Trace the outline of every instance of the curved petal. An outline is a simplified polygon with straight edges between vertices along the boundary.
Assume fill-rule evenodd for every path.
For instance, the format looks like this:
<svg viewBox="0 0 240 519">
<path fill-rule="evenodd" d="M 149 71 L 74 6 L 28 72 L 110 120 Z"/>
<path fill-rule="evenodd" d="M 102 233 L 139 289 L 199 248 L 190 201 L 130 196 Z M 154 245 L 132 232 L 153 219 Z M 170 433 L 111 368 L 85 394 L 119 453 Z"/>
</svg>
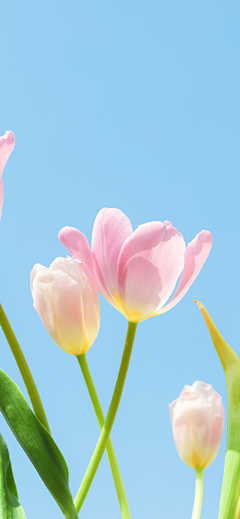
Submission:
<svg viewBox="0 0 240 519">
<path fill-rule="evenodd" d="M 3 188 L 3 184 L 1 176 L 0 179 L 0 220 L 1 218 L 2 213 L 3 199 L 4 193 Z"/>
<path fill-rule="evenodd" d="M 104 284 L 98 265 L 91 250 L 85 235 L 75 228 L 70 227 L 66 227 L 62 228 L 58 236 L 60 241 L 67 249 L 72 255 L 76 259 L 81 262 L 85 266 L 87 270 L 94 280 L 97 287 L 100 293 L 107 299 L 109 303 L 122 312 L 122 310 L 116 305 Z"/>
<path fill-rule="evenodd" d="M 184 401 L 177 402 L 173 414 L 173 434 L 179 455 L 184 462 L 193 468 L 199 467 L 203 467 L 210 454 L 211 448 L 212 422 L 211 407 L 203 398 L 202 399 L 200 394 L 196 393 L 196 399 L 193 397 Z"/>
<path fill-rule="evenodd" d="M 99 289 L 101 288 L 101 280 L 98 279 L 98 275 L 96 263 L 89 245 L 85 235 L 75 228 L 66 226 L 67 227 L 62 228 L 58 235 L 60 241 L 67 249 L 72 255 L 76 259 L 83 263 L 88 271 L 95 281 L 95 282 Z"/>
<path fill-rule="evenodd" d="M 83 321 L 83 317 L 81 309 L 81 289 L 77 282 L 65 273 L 60 271 L 52 271 L 45 269 L 37 273 L 33 282 L 33 289 L 32 293 L 34 302 L 34 307 L 37 311 L 42 321 L 48 332 L 54 341 L 60 348 L 69 353 L 76 355 L 81 354 L 84 346 Z"/>
<path fill-rule="evenodd" d="M 85 283 L 82 275 L 79 275 L 79 270 L 84 269 L 85 273 L 86 269 L 80 261 L 68 256 L 66 257 L 57 257 L 50 265 L 49 270 L 52 271 L 60 271 L 65 273 L 69 275 L 72 279 L 76 281 L 82 285 L 82 289 L 84 290 Z M 95 289 L 96 291 L 96 285 L 92 277 L 88 275 L 88 278 L 91 278 L 92 282 L 94 283 Z"/>
<path fill-rule="evenodd" d="M 174 289 L 178 278 L 183 268 L 185 245 L 182 235 L 172 226 L 159 222 L 152 222 L 139 226 L 126 241 L 123 246 L 119 257 L 118 266 L 118 281 L 121 303 L 128 320 L 135 322 L 141 321 L 152 315 L 160 304 L 163 305 L 169 297 Z"/>
<path fill-rule="evenodd" d="M 15 142 L 14 135 L 11 131 L 6 131 L 4 135 L 5 136 L 0 137 L 0 219 L 1 217 L 2 212 L 3 196 L 3 190 L 2 175 L 4 167 L 14 147 Z"/>
<path fill-rule="evenodd" d="M 212 408 L 212 419 L 213 425 L 212 430 L 211 447 L 211 451 L 210 455 L 206 461 L 205 466 L 206 467 L 212 463 L 216 456 L 219 450 L 222 438 L 224 427 L 224 410 L 221 396 L 215 392 L 215 397 Z"/>
<path fill-rule="evenodd" d="M 83 352 L 85 353 L 95 341 L 97 337 L 99 331 L 100 323 L 100 309 L 98 292 L 94 281 L 87 271 L 84 265 L 74 260 L 74 267 L 78 273 L 79 279 L 82 278 L 84 285 L 84 289 L 81 293 L 81 299 L 83 319 L 84 345 Z"/>
<path fill-rule="evenodd" d="M 212 234 L 208 231 L 202 230 L 188 245 L 185 252 L 184 263 L 184 267 L 177 291 L 172 299 L 159 313 L 163 313 L 169 310 L 175 306 L 183 297 L 186 293 L 198 275 L 210 252 L 212 244 Z"/>
<path fill-rule="evenodd" d="M 120 252 L 123 245 L 126 240 L 132 233 L 132 226 L 130 221 L 126 215 L 121 210 L 112 208 L 103 208 L 98 214 L 94 223 L 92 235 L 92 248 L 93 254 L 100 270 L 103 282 L 109 294 L 114 298 L 118 292 L 118 281 L 117 264 Z"/>
<path fill-rule="evenodd" d="M 76 259 L 69 257 L 65 258 L 57 257 L 51 264 L 48 270 L 50 273 L 55 272 L 61 272 L 62 276 L 65 274 L 74 281 L 76 282 L 79 288 L 79 302 L 81 301 L 80 309 L 81 307 L 82 323 L 83 345 L 83 352 L 86 352 L 94 342 L 98 334 L 100 323 L 100 318 L 99 299 L 96 285 L 94 279 L 88 272 L 85 266 Z M 63 298 L 63 293 L 60 297 Z"/>
<path fill-rule="evenodd" d="M 46 267 L 38 263 L 39 264 L 35 264 L 30 274 L 30 282 L 31 292 L 33 288 L 33 283 L 36 276 L 39 271 L 46 269 Z"/>
</svg>

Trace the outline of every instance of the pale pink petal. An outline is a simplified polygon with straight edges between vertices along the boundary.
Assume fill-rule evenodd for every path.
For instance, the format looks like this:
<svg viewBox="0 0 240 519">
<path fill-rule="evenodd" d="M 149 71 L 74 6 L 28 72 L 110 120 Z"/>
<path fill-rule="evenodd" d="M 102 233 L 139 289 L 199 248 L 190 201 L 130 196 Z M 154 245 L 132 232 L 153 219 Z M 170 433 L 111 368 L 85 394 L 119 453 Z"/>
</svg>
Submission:
<svg viewBox="0 0 240 519">
<path fill-rule="evenodd" d="M 37 273 L 42 270 L 45 269 L 46 269 L 46 267 L 40 264 L 35 264 L 30 274 L 30 282 L 31 292 L 33 288 L 33 283 Z"/>
<path fill-rule="evenodd" d="M 103 208 L 98 214 L 95 220 L 92 235 L 92 251 L 99 268 L 104 286 L 112 297 L 114 299 L 118 293 L 118 279 L 117 264 L 119 255 L 122 247 L 125 241 L 132 233 L 132 226 L 130 221 L 122 211 L 118 209 Z"/>
<path fill-rule="evenodd" d="M 102 282 L 98 278 L 97 266 L 91 250 L 85 235 L 75 228 L 66 226 L 67 227 L 62 228 L 58 235 L 60 241 L 67 249 L 72 255 L 76 259 L 83 263 L 87 269 L 89 273 L 94 279 L 99 290 Z"/>
<path fill-rule="evenodd" d="M 6 131 L 4 135 L 5 136 L 0 137 L 0 217 L 1 219 L 3 200 L 3 190 L 2 175 L 4 167 L 14 147 L 15 142 L 14 138 L 14 134 L 10 131 Z"/>
<path fill-rule="evenodd" d="M 5 136 L 0 137 L 0 176 L 2 176 L 2 173 L 6 163 L 14 147 L 15 141 L 13 132 L 9 131 L 6 131 L 4 135 Z"/>
<path fill-rule="evenodd" d="M 84 341 L 88 346 L 88 349 L 93 343 L 97 337 L 100 325 L 100 315 L 99 298 L 95 283 L 92 277 L 88 274 L 87 270 L 84 265 L 79 263 L 75 261 L 75 268 L 79 273 L 79 279 L 80 277 L 80 273 L 86 287 L 81 293 L 81 301 L 83 317 Z"/>
<path fill-rule="evenodd" d="M 211 411 L 211 407 L 198 393 L 196 400 L 191 398 L 190 393 L 189 398 L 186 394 L 186 400 L 176 404 L 174 411 L 173 434 L 176 445 L 180 456 L 183 461 L 194 468 L 204 466 L 208 458 L 211 451 L 212 414 Z"/>
<path fill-rule="evenodd" d="M 59 345 L 58 336 L 55 329 L 55 325 L 53 312 L 52 307 L 52 300 L 55 300 L 54 293 L 52 289 L 52 277 L 50 277 L 49 272 L 47 268 L 38 269 L 39 264 L 35 265 L 31 273 L 31 289 L 34 303 L 33 304 L 41 319 L 48 332 L 54 341 L 55 343 Z"/>
<path fill-rule="evenodd" d="M 202 230 L 188 245 L 185 252 L 184 267 L 177 291 L 172 299 L 159 313 L 163 313 L 169 310 L 175 306 L 183 297 L 186 293 L 198 275 L 210 252 L 212 244 L 212 234 L 208 231 Z"/>
<path fill-rule="evenodd" d="M 3 189 L 3 182 L 1 176 L 0 179 L 0 220 L 1 218 L 2 213 L 3 199 L 4 192 Z"/>
<path fill-rule="evenodd" d="M 81 284 L 82 276 L 83 275 L 79 276 L 79 270 L 78 265 L 82 265 L 80 266 L 85 269 L 82 264 L 78 260 L 74 259 L 71 257 L 67 256 L 66 258 L 64 257 L 57 257 L 50 265 L 49 269 L 50 271 L 54 271 L 58 270 L 67 274 L 73 279 L 79 283 Z M 92 280 L 92 275 L 91 278 Z"/>
<path fill-rule="evenodd" d="M 183 267 L 185 244 L 183 237 L 174 227 L 158 222 L 151 222 L 138 227 L 126 241 L 123 246 L 119 257 L 118 266 L 118 278 L 119 292 L 122 306 L 128 320 L 136 322 L 143 320 L 152 315 L 160 304 L 164 304 L 174 289 L 175 285 Z"/>
<path fill-rule="evenodd" d="M 211 443 L 212 447 L 211 452 L 206 462 L 206 466 L 212 463 L 216 456 L 218 452 L 220 445 L 224 427 L 224 412 L 223 407 L 222 400 L 221 396 L 217 393 L 215 393 L 216 397 L 213 403 L 212 412 L 212 420 L 213 422 Z"/>
<path fill-rule="evenodd" d="M 60 241 L 67 249 L 73 256 L 76 259 L 81 262 L 85 266 L 87 270 L 94 280 L 97 287 L 100 293 L 107 299 L 109 303 L 116 307 L 119 311 L 119 307 L 116 305 L 104 284 L 98 265 L 91 250 L 85 235 L 78 230 L 74 228 L 65 226 L 67 227 L 62 228 L 58 235 Z"/>
<path fill-rule="evenodd" d="M 82 320 L 81 305 L 81 292 L 76 283 L 70 276 L 59 271 L 50 271 L 47 269 L 37 273 L 33 283 L 33 293 L 34 305 L 48 332 L 58 346 L 72 354 L 80 354 L 83 346 Z M 61 296 L 64 292 L 64 297 Z"/>
<path fill-rule="evenodd" d="M 63 274 L 67 274 L 72 280 L 76 282 L 79 288 L 79 297 L 81 300 L 81 308 L 83 309 L 82 332 L 85 337 L 84 342 L 90 345 L 95 341 L 100 325 L 100 312 L 93 311 L 99 307 L 99 298 L 95 282 L 92 277 L 88 272 L 85 266 L 77 260 L 69 257 L 65 258 L 57 257 L 51 264 L 48 271 L 53 272 L 59 271 Z M 39 266 L 35 264 L 35 268 Z"/>
</svg>

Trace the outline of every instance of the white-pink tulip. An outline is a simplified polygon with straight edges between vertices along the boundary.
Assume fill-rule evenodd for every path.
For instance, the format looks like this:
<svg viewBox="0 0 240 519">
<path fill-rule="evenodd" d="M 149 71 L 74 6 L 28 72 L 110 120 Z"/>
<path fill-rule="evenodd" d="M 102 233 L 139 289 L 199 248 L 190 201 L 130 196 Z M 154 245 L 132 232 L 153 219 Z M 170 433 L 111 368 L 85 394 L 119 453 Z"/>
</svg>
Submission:
<svg viewBox="0 0 240 519">
<path fill-rule="evenodd" d="M 30 277 L 31 289 L 35 308 L 48 332 L 54 341 L 60 348 L 69 353 L 76 355 L 84 353 L 88 350 L 95 340 L 98 334 L 100 323 L 100 311 L 98 293 L 94 281 L 87 271 L 83 264 L 68 257 L 55 259 L 48 269 L 38 263 L 34 266 Z"/>
<path fill-rule="evenodd" d="M 169 405 L 174 440 L 180 458 L 188 465 L 196 469 L 201 468 L 205 468 L 215 459 L 221 443 L 224 425 L 224 411 L 221 396 L 213 390 L 212 386 L 203 382 L 197 381 L 191 386 L 186 385 L 178 398 Z"/>
<path fill-rule="evenodd" d="M 8 159 L 14 147 L 15 142 L 14 135 L 11 131 L 6 131 L 4 135 L 0 138 L 0 217 L 1 219 L 3 200 L 3 187 L 2 176 L 3 170 Z"/>
</svg>

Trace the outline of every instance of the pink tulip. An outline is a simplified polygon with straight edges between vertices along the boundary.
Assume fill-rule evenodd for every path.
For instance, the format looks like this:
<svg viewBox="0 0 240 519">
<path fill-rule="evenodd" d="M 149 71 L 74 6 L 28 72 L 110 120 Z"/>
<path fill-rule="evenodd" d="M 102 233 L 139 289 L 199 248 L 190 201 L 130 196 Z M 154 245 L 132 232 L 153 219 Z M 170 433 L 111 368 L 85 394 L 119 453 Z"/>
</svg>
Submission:
<svg viewBox="0 0 240 519">
<path fill-rule="evenodd" d="M 14 147 L 15 142 L 14 135 L 11 131 L 6 131 L 4 135 L 5 136 L 0 137 L 0 217 L 1 219 L 3 200 L 3 187 L 2 176 L 3 170 L 8 159 Z"/>
<path fill-rule="evenodd" d="M 65 227 L 59 232 L 59 238 L 61 242 L 73 256 L 84 264 L 90 274 L 94 279 L 100 293 L 131 322 L 139 322 L 151 316 L 165 312 L 176 305 L 183 297 L 199 273 L 210 251 L 212 242 L 211 232 L 202 230 L 187 247 L 181 234 L 168 222 L 152 222 L 141 225 L 133 232 L 131 222 L 121 210 L 104 208 L 98 214 L 94 224 L 92 236 L 92 251 L 89 246 L 86 237 L 75 228 Z M 182 274 L 176 293 L 168 304 L 164 307 L 173 291 L 181 272 Z"/>
<path fill-rule="evenodd" d="M 224 425 L 224 411 L 221 396 L 213 390 L 212 385 L 197 381 L 191 386 L 186 385 L 178 398 L 169 405 L 174 440 L 180 458 L 188 465 L 196 469 L 201 468 L 205 468 L 215 459 L 221 443 Z"/>
<path fill-rule="evenodd" d="M 98 334 L 100 323 L 100 313 L 98 293 L 94 282 L 83 265 L 69 257 L 55 259 L 48 269 L 38 263 L 34 266 L 30 277 L 31 289 L 35 308 L 48 332 L 56 344 L 65 351 L 74 355 L 79 355 L 86 352 L 94 342 Z"/>
</svg>

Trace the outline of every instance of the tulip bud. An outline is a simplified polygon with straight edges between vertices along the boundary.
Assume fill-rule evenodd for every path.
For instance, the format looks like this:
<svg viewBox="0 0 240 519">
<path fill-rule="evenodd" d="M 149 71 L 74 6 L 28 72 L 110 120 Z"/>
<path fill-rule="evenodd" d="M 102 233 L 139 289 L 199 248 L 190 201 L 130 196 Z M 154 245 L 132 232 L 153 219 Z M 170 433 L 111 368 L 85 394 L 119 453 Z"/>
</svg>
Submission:
<svg viewBox="0 0 240 519">
<path fill-rule="evenodd" d="M 98 334 L 100 323 L 100 313 L 98 293 L 94 282 L 84 266 L 79 262 L 68 257 L 55 259 L 48 269 L 37 263 L 33 268 L 30 278 L 32 294 L 35 308 L 48 332 L 56 344 L 65 351 L 74 355 L 78 355 L 86 352 L 94 342 Z"/>
<path fill-rule="evenodd" d="M 186 385 L 178 398 L 169 405 L 174 440 L 179 455 L 185 463 L 195 469 L 201 468 L 205 469 L 215 458 L 219 449 L 222 437 L 224 424 L 224 411 L 221 396 L 213 390 L 212 386 L 203 382 L 196 381 L 192 386 Z"/>
</svg>

